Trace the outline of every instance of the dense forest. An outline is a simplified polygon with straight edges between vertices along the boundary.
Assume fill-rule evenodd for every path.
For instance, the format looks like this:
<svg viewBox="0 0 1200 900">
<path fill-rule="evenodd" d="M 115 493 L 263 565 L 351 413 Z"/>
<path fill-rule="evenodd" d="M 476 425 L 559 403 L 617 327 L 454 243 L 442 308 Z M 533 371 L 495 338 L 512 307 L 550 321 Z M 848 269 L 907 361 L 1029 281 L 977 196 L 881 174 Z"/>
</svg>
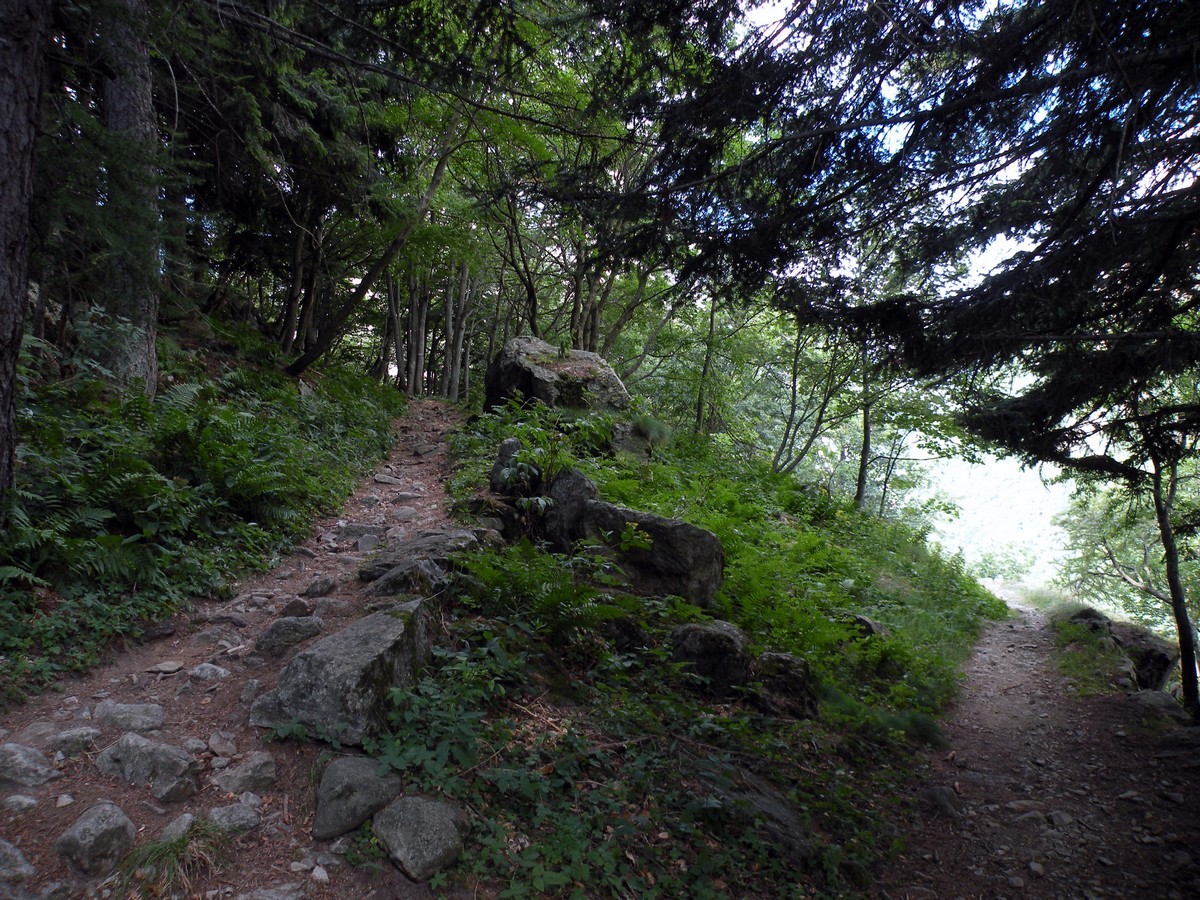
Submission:
<svg viewBox="0 0 1200 900">
<path fill-rule="evenodd" d="M 759 515 L 819 510 L 827 531 L 865 529 L 890 547 L 897 519 L 921 531 L 935 510 L 909 489 L 921 478 L 912 457 L 997 452 L 1070 472 L 1079 487 L 1070 519 L 1072 588 L 1172 622 L 1180 641 L 1184 705 L 1200 714 L 1193 621 L 1200 450 L 1200 61 L 1200 6 L 1190 0 L 933 0 L 929 2 L 544 0 L 0 0 L 0 517 L 0 606 L 5 700 L 98 658 L 104 641 L 170 612 L 303 534 L 313 510 L 330 508 L 389 442 L 389 421 L 407 398 L 438 397 L 479 410 L 486 364 L 513 335 L 602 354 L 626 382 L 651 443 L 675 437 L 683 469 L 747 466 L 793 501 L 760 500 Z M 926 557 L 954 596 L 978 597 Z M 747 600 L 744 615 L 784 615 Z M 760 490 L 731 481 L 726 499 Z M 98 642 L 76 646 L 81 621 Z M 808 628 L 773 620 L 777 635 Z"/>
<path fill-rule="evenodd" d="M 1152 577 L 1117 540 L 1080 528 L 1109 584 L 1169 603 L 1181 635 L 1190 635 L 1184 580 L 1194 515 L 1188 489 L 1196 434 L 1197 54 L 1200 15 L 1189 2 L 687 3 L 147 3 L 142 0 L 47 4 L 12 0 L 3 7 L 4 170 L 0 220 L 6 257 L 0 296 L 0 485 L 11 486 L 23 387 L 91 371 L 122 391 L 160 391 L 158 328 L 181 332 L 205 315 L 244 323 L 279 347 L 280 366 L 297 378 L 324 360 L 342 360 L 412 396 L 478 397 L 481 369 L 509 335 L 528 333 L 607 356 L 659 419 L 694 432 L 713 433 L 886 515 L 915 438 L 960 454 L 972 439 L 1074 471 L 1127 518 L 1149 523 L 1160 564 Z"/>
</svg>

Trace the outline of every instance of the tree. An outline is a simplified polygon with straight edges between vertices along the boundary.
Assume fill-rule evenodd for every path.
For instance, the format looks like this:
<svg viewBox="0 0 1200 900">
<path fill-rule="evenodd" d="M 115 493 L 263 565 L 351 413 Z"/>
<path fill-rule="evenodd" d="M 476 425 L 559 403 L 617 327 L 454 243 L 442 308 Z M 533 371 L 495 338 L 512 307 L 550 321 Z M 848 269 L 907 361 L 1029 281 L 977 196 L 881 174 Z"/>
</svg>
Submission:
<svg viewBox="0 0 1200 900">
<path fill-rule="evenodd" d="M 50 7 L 41 0 L 0 0 L 0 161 L 0 248 L 4 254 L 0 271 L 0 526 L 3 522 L 3 494 L 12 485 L 16 432 L 17 365 L 21 346 L 28 284 L 30 208 L 34 165 L 34 151 L 47 46 Z"/>
<path fill-rule="evenodd" d="M 138 382 L 149 396 L 155 394 L 158 370 L 156 345 L 158 310 L 158 286 L 161 249 L 158 197 L 160 180 L 156 160 L 161 148 L 155 112 L 149 54 L 143 33 L 148 24 L 145 0 L 121 0 L 112 7 L 113 17 L 102 25 L 101 42 L 105 71 L 101 97 L 105 127 L 111 134 L 106 171 L 109 178 L 102 198 L 122 236 L 121 245 L 114 247 L 109 264 L 106 303 L 111 332 L 101 356 L 119 384 Z"/>
</svg>

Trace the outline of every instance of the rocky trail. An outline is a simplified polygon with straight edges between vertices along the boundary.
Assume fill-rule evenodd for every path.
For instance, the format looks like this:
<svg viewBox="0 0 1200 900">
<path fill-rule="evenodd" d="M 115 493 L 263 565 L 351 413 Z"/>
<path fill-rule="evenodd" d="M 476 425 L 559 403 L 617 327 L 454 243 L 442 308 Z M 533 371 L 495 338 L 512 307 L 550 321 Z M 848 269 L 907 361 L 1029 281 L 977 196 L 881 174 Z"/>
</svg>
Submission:
<svg viewBox="0 0 1200 900">
<path fill-rule="evenodd" d="M 0 715 L 0 898 L 125 897 L 104 877 L 133 837 L 138 846 L 161 839 L 167 826 L 182 827 L 181 816 L 206 814 L 238 835 L 211 871 L 193 879 L 188 896 L 253 900 L 432 897 L 432 892 L 391 865 L 351 866 L 346 861 L 349 840 L 313 841 L 314 791 L 332 752 L 312 743 L 268 741 L 271 733 L 248 723 L 251 704 L 276 684 L 296 644 L 349 627 L 369 604 L 379 602 L 359 578 L 359 567 L 372 551 L 430 531 L 450 530 L 444 484 L 448 471 L 446 433 L 459 421 L 456 412 L 440 404 L 416 402 L 399 425 L 399 439 L 389 457 L 366 479 L 339 514 L 317 522 L 312 537 L 274 569 L 243 580 L 232 600 L 204 600 L 157 627 L 107 665 Z"/>
<path fill-rule="evenodd" d="M 1190 898 L 1200 896 L 1200 814 L 1194 793 L 1200 770 L 1200 728 L 1179 728 L 1159 711 L 1154 693 L 1079 697 L 1055 666 L 1053 638 L 1042 613 L 1006 596 L 1015 618 L 989 626 L 966 668 L 964 692 L 944 724 L 946 746 L 929 756 L 922 799 L 924 826 L 910 836 L 906 851 L 880 878 L 872 892 L 880 898 L 1132 898 Z"/>
</svg>

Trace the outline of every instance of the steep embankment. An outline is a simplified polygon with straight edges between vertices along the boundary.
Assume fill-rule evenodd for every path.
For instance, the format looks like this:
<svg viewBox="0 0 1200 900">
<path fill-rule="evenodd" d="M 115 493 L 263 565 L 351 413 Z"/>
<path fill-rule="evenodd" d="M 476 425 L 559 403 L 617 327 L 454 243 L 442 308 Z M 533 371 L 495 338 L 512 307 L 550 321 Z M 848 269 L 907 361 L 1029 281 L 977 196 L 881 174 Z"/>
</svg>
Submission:
<svg viewBox="0 0 1200 900">
<path fill-rule="evenodd" d="M 989 626 L 965 669 L 965 690 L 945 723 L 946 747 L 929 755 L 923 795 L 924 825 L 910 837 L 907 850 L 877 881 L 876 895 L 891 898 L 1018 897 L 1200 897 L 1200 867 L 1196 858 L 1200 821 L 1194 790 L 1200 770 L 1199 741 L 1176 743 L 1192 729 L 1163 738 L 1174 730 L 1125 695 L 1078 697 L 1055 666 L 1053 638 L 1041 613 L 1008 596 L 1015 618 Z"/>
</svg>

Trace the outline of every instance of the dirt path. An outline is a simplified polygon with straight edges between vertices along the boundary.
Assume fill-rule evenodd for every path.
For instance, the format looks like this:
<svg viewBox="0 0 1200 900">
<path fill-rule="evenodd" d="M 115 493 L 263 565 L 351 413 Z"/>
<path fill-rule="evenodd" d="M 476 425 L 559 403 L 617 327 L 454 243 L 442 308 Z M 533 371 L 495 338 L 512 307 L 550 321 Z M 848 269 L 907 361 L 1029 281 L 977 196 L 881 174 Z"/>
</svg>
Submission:
<svg viewBox="0 0 1200 900">
<path fill-rule="evenodd" d="M 346 524 L 367 525 L 396 539 L 448 524 L 444 483 L 449 471 L 446 434 L 462 418 L 451 408 L 432 402 L 415 402 L 400 424 L 394 451 L 362 483 L 338 514 L 318 521 L 312 537 L 272 570 L 243 580 L 232 601 L 204 600 L 159 628 L 157 636 L 118 654 L 112 663 L 0 715 L 0 741 L 35 747 L 53 759 L 52 741 L 62 730 L 97 725 L 103 734 L 88 753 L 53 760 L 62 776 L 38 787 L 0 783 L 0 838 L 16 846 L 37 872 L 18 886 L 0 877 L 0 898 L 109 896 L 97 878 L 89 882 L 70 872 L 53 841 L 100 799 L 115 802 L 136 825 L 138 846 L 156 840 L 164 826 L 186 811 L 194 814 L 246 800 L 223 791 L 211 779 L 257 750 L 271 753 L 277 770 L 274 782 L 254 796 L 262 825 L 234 841 L 212 872 L 195 879 L 186 895 L 214 900 L 296 900 L 433 897 L 428 887 L 410 882 L 392 866 L 357 867 L 346 864 L 346 841 L 315 843 L 310 835 L 315 779 L 330 753 L 314 744 L 268 742 L 266 732 L 246 724 L 250 701 L 273 686 L 292 652 L 277 657 L 255 650 L 255 640 L 277 616 L 317 614 L 327 635 L 357 619 L 367 601 L 356 571 L 370 550 Z M 95 756 L 118 739 L 122 730 L 96 721 L 97 705 L 106 700 L 124 704 L 155 704 L 163 707 L 164 725 L 146 736 L 155 741 L 190 750 L 200 765 L 199 793 L 179 802 L 157 802 L 146 785 L 128 785 L 96 771 Z M 227 673 L 207 681 L 190 673 L 206 662 Z M 332 583 L 326 592 L 310 590 L 320 578 Z"/>
<path fill-rule="evenodd" d="M 901 857 L 881 876 L 873 892 L 883 898 L 1113 897 L 1200 898 L 1200 813 L 1193 790 L 1200 775 L 1200 742 L 1183 751 L 1164 748 L 1162 720 L 1148 724 L 1145 711 L 1127 696 L 1077 697 L 1054 664 L 1052 639 L 1041 613 L 1007 597 L 1015 618 L 989 627 L 966 668 L 964 693 L 945 724 L 946 747 L 930 754 L 922 802 L 924 822 Z"/>
</svg>

